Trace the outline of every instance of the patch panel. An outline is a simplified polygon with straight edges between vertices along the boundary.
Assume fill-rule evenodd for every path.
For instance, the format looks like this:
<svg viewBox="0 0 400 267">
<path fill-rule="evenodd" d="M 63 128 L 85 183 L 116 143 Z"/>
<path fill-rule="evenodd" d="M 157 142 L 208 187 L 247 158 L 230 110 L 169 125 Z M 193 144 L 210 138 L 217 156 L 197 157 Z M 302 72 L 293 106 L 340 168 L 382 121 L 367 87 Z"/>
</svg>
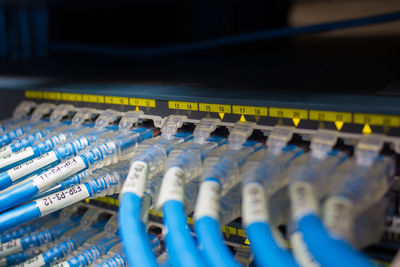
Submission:
<svg viewBox="0 0 400 267">
<path fill-rule="evenodd" d="M 96 168 L 85 167 L 83 173 L 78 169 L 74 172 L 69 172 L 45 187 L 39 187 L 39 193 L 18 193 L 15 204 L 22 203 L 17 200 L 22 196 L 23 203 L 33 198 L 35 204 L 25 204 L 15 209 L 11 209 L 0 215 L 0 229 L 6 230 L 10 227 L 8 223 L 19 224 L 26 223 L 30 220 L 58 210 L 79 201 L 81 204 L 74 204 L 83 207 L 97 207 L 114 215 L 121 209 L 121 197 L 114 193 L 120 192 L 123 180 L 141 176 L 137 174 L 132 174 L 132 170 L 139 167 L 128 167 L 126 160 L 132 158 L 141 161 L 148 160 L 149 164 L 157 164 L 149 168 L 148 181 L 144 181 L 144 187 L 137 187 L 137 181 L 130 185 L 130 189 L 122 189 L 122 192 L 140 192 L 135 194 L 143 195 L 142 203 L 144 211 L 150 213 L 141 219 L 147 224 L 148 233 L 161 235 L 161 247 L 166 246 L 171 242 L 164 238 L 171 234 L 171 229 L 165 229 L 165 218 L 160 209 L 155 205 L 160 201 L 158 193 L 161 186 L 160 168 L 175 156 L 179 155 L 180 160 L 184 160 L 183 154 L 172 152 L 181 147 L 185 149 L 193 147 L 198 150 L 206 139 L 207 147 L 215 142 L 211 149 L 211 155 L 204 151 L 205 168 L 210 168 L 211 173 L 215 172 L 213 165 L 227 168 L 226 171 L 219 171 L 214 174 L 206 174 L 210 177 L 221 177 L 229 180 L 236 176 L 235 172 L 230 174 L 238 165 L 241 175 L 252 176 L 244 172 L 247 164 L 261 160 L 259 164 L 264 164 L 261 158 L 266 157 L 272 160 L 276 157 L 281 157 L 281 153 L 289 153 L 290 149 L 295 148 L 302 152 L 298 154 L 299 158 L 293 161 L 305 170 L 313 170 L 307 164 L 302 154 L 308 157 L 314 157 L 323 163 L 327 154 L 333 148 L 345 157 L 351 157 L 346 161 L 348 166 L 336 171 L 336 164 L 332 167 L 335 173 L 341 171 L 348 174 L 351 183 L 355 182 L 355 178 L 359 176 L 366 181 L 384 176 L 376 174 L 372 171 L 362 171 L 362 168 L 370 168 L 368 164 L 375 164 L 377 172 L 382 169 L 388 168 L 388 184 L 382 183 L 383 189 L 379 189 L 379 200 L 390 204 L 385 213 L 380 216 L 380 224 L 385 226 L 382 237 L 365 243 L 373 246 L 366 247 L 363 244 L 364 252 L 380 264 L 388 265 L 399 248 L 399 240 L 400 229 L 396 223 L 399 217 L 399 192 L 396 186 L 398 177 L 393 176 L 395 167 L 389 163 L 380 163 L 381 158 L 396 159 L 396 146 L 399 141 L 397 137 L 380 134 L 364 134 L 325 129 L 307 129 L 293 125 L 285 125 L 283 120 L 277 126 L 258 124 L 249 120 L 245 121 L 238 119 L 238 123 L 222 120 L 218 113 L 218 118 L 210 115 L 212 111 L 205 111 L 205 117 L 201 119 L 193 118 L 192 114 L 186 109 L 179 110 L 174 106 L 172 114 L 168 113 L 163 116 L 139 108 L 135 105 L 130 107 L 126 104 L 112 104 L 103 106 L 98 103 L 93 106 L 78 102 L 86 108 L 91 108 L 92 114 L 99 114 L 84 122 L 83 127 L 88 123 L 96 121 L 96 125 L 107 116 L 114 115 L 106 122 L 112 130 L 94 139 L 93 144 L 83 150 L 78 156 L 90 160 L 89 153 L 99 153 L 98 163 L 89 163 Z M 225 244 L 229 247 L 238 262 L 249 264 L 255 259 L 249 249 L 253 243 L 248 235 L 247 223 L 245 223 L 233 212 L 234 208 L 226 208 L 225 211 L 231 211 L 233 217 L 222 223 L 220 230 L 223 235 Z M 133 141 L 125 140 L 125 136 L 132 137 L 135 130 L 149 128 L 155 137 L 141 144 L 136 142 L 134 152 L 129 149 Z M 286 249 L 297 250 L 290 236 L 293 230 L 289 224 L 279 224 L 279 231 L 283 236 L 283 247 Z M 199 235 L 197 227 L 200 214 L 192 211 L 184 216 L 193 234 Z M 76 101 L 72 101 L 72 115 L 61 115 L 62 121 L 68 121 L 81 110 Z M 281 110 L 271 107 L 266 107 L 255 114 L 271 114 L 271 110 L 278 114 Z M 110 180 L 108 171 L 117 171 L 122 180 Z M 15 189 L 11 188 L 1 193 L 5 200 L 7 196 L 14 196 Z M 73 190 L 78 187 L 83 188 L 89 192 L 81 195 L 74 191 L 70 194 L 68 190 Z M 358 161 L 364 160 L 364 157 L 374 159 L 366 165 L 360 163 L 362 167 L 357 167 Z M 27 128 L 20 128 L 26 131 L 21 137 L 16 137 L 17 141 L 31 136 Z M 60 160 L 63 165 L 76 157 L 72 155 Z M 114 156 L 114 150 L 113 146 L 127 151 Z M 53 173 L 62 165 L 53 165 L 46 170 Z M 28 186 L 13 182 L 18 191 Z M 46 111 L 41 119 L 46 121 L 52 110 Z M 299 117 L 312 114 L 312 109 L 295 116 Z M 37 102 L 42 107 L 47 105 L 47 98 Z M 294 115 L 295 109 L 288 108 L 285 113 Z M 223 159 L 227 156 L 225 165 L 219 165 L 218 161 Z M 170 254 L 157 254 L 162 255 L 172 263 Z M 279 194 L 269 201 L 281 201 Z M 355 168 L 357 174 L 353 174 L 346 168 Z M 65 101 L 51 101 L 55 104 L 65 104 Z M 23 217 L 18 217 L 19 211 L 28 214 Z M 119 98 L 118 103 L 131 103 Z M 237 162 L 233 161 L 232 155 L 238 155 Z M 40 204 L 42 199 L 49 199 L 46 204 Z M 225 105 L 225 109 L 231 107 L 233 113 L 234 105 Z M 229 195 L 221 195 L 221 199 L 229 199 Z M 64 144 L 60 144 L 54 151 L 59 151 Z M 113 108 L 117 109 L 104 111 L 103 107 Z M 289 170 L 293 171 L 294 165 L 289 163 Z M 55 94 L 47 94 L 48 98 L 54 98 Z M 10 125 L 5 128 L 6 132 L 14 126 Z M 86 136 L 88 131 L 84 130 L 81 135 Z M 41 213 L 35 212 L 37 204 Z M 379 167 L 379 164 L 389 164 L 385 167 Z M 284 207 L 284 204 L 276 204 L 276 207 Z M 66 144 L 76 139 L 67 139 Z M 40 177 L 47 171 L 36 174 Z M 345 175 L 335 174 L 344 179 Z M 51 201 L 60 203 L 54 206 Z M 202 174 L 206 173 L 206 169 L 202 169 Z M 233 195 L 233 199 L 237 199 L 238 195 Z M 156 108 L 159 101 L 154 102 Z M 189 153 L 183 149 L 181 153 Z M 8 221 L 12 217 L 19 218 Z M 227 191 L 233 193 L 230 187 Z M 277 220 L 280 216 L 272 217 Z M 104 144 L 109 147 L 103 149 Z M 338 165 L 342 161 L 339 157 Z M 288 173 L 284 177 L 291 177 Z M 26 184 L 30 184 L 29 177 Z M 0 207 L 2 197 L 0 194 Z M 31 93 L 26 93 L 29 98 Z M 36 110 L 33 105 L 31 110 Z M 355 119 L 355 113 L 351 117 Z M 150 153 L 151 149 L 157 149 Z M 188 159 L 194 159 L 192 155 Z M 196 178 L 199 174 L 193 174 Z M 262 148 L 265 144 L 267 149 Z M 287 115 L 281 113 L 282 117 Z M 211 160 L 213 154 L 215 159 Z M 150 156 L 155 158 L 149 160 Z M 186 172 L 191 173 L 192 169 Z M 198 109 L 202 105 L 198 104 Z M 157 136 L 161 130 L 161 135 Z M 80 255 L 77 251 L 76 256 Z M 203 104 L 202 108 L 206 108 Z M 32 185 L 36 185 L 35 181 Z"/>
</svg>

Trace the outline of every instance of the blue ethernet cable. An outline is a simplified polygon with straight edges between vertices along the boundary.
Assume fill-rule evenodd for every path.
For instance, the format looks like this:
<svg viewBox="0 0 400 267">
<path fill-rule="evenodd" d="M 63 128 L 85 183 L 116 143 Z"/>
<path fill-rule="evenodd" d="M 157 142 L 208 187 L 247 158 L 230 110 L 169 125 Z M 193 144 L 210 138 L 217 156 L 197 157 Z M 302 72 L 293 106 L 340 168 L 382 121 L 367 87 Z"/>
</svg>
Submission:
<svg viewBox="0 0 400 267">
<path fill-rule="evenodd" d="M 119 192 L 125 177 L 124 171 L 122 170 L 123 174 L 117 171 L 112 171 L 103 174 L 98 177 L 89 180 L 83 184 L 79 184 L 56 193 L 45 196 L 35 201 L 23 205 L 0 214 L 0 232 L 7 230 L 11 227 L 25 223 L 45 215 L 50 214 L 84 199 L 89 198 L 95 198 L 100 196 L 111 195 Z"/>
<path fill-rule="evenodd" d="M 253 131 L 254 124 L 250 123 L 239 123 L 232 129 L 228 138 L 229 144 L 215 150 L 206 158 L 201 176 L 202 180 L 194 214 L 195 220 L 194 228 L 201 248 L 201 251 L 209 266 L 240 266 L 224 243 L 219 222 L 219 215 L 220 199 L 229 191 L 237 185 L 240 181 L 239 170 L 244 164 L 249 156 L 263 147 L 259 143 L 252 141 L 246 141 Z"/>
<path fill-rule="evenodd" d="M 51 214 L 47 216 L 42 217 L 28 224 L 17 227 L 16 229 L 12 229 L 0 235 L 0 244 L 3 244 L 10 241 L 14 239 L 20 238 L 35 231 L 39 229 L 44 225 L 51 221 L 55 220 L 59 215 L 60 214 L 56 212 Z"/>
<path fill-rule="evenodd" d="M 243 169 L 243 188 L 242 193 L 243 197 L 242 212 L 242 219 L 257 266 L 267 267 L 268 266 L 298 266 L 289 250 L 277 241 L 275 237 L 274 231 L 278 231 L 271 221 L 268 203 L 269 198 L 287 186 L 288 181 L 282 174 L 284 170 L 288 168 L 291 162 L 303 153 L 303 150 L 293 145 L 287 145 L 282 149 L 280 144 L 273 139 L 271 134 L 268 140 L 267 150 L 260 151 L 248 160 Z"/>
<path fill-rule="evenodd" d="M 150 267 L 154 267 L 158 266 L 155 256 L 152 250 L 148 236 L 146 232 L 145 225 L 142 220 L 142 198 L 145 188 L 146 181 L 153 176 L 161 172 L 163 168 L 168 154 L 175 146 L 188 141 L 192 137 L 192 133 L 184 132 L 176 134 L 177 130 L 183 125 L 183 121 L 187 117 L 174 115 L 167 118 L 162 127 L 160 136 L 151 140 L 139 146 L 131 161 L 129 172 L 120 194 L 119 221 L 120 229 L 120 233 L 125 253 L 130 266 L 137 267 L 143 266 Z"/>
<path fill-rule="evenodd" d="M 14 140 L 20 137 L 29 132 L 33 129 L 42 125 L 47 125 L 47 119 L 41 119 L 46 115 L 50 113 L 56 106 L 53 104 L 47 103 L 43 103 L 36 107 L 36 108 L 29 120 L 25 120 L 11 126 L 12 129 L 7 130 L 4 134 L 0 136 L 0 148 L 11 143 Z"/>
<path fill-rule="evenodd" d="M 121 254 L 115 254 L 114 256 L 107 259 L 106 259 L 97 265 L 95 266 L 98 267 L 124 267 L 128 266 L 125 257 Z"/>
<path fill-rule="evenodd" d="M 388 190 L 394 176 L 394 163 L 392 159 L 388 157 L 381 157 L 379 153 L 384 142 L 378 138 L 370 137 L 365 137 L 358 143 L 355 153 L 355 158 L 340 166 L 331 178 L 335 183 L 331 185 L 331 189 L 330 196 L 326 199 L 324 207 L 324 224 L 317 214 L 312 212 L 304 212 L 303 216 L 296 216 L 298 221 L 299 229 L 303 233 L 303 238 L 309 250 L 315 259 L 323 266 L 374 266 L 367 256 L 353 248 L 351 244 L 357 238 L 353 236 L 356 227 L 363 227 L 362 225 L 354 226 L 357 217 L 380 201 Z M 330 253 L 326 253 L 320 246 L 323 244 L 325 249 L 329 249 Z"/>
<path fill-rule="evenodd" d="M 9 129 L 16 125 L 30 120 L 31 116 L 28 115 L 37 107 L 35 106 L 37 106 L 35 102 L 31 101 L 23 101 L 18 104 L 18 105 L 14 110 L 11 118 L 0 122 L 0 135 L 2 135 Z"/>
<path fill-rule="evenodd" d="M 98 139 L 105 135 L 117 130 L 117 126 L 111 126 L 105 127 L 104 121 L 111 122 L 117 118 L 118 114 L 105 111 L 98 118 L 93 128 L 82 126 L 76 123 L 72 123 L 71 129 L 49 137 L 35 145 L 16 152 L 7 157 L 2 158 L 0 162 L 1 170 L 7 169 L 21 162 L 23 163 L 7 171 L 0 173 L 0 189 L 4 189 L 12 185 L 13 182 L 23 179 L 33 174 L 36 174 L 45 169 L 53 166 L 75 155 L 91 144 L 95 143 Z M 85 133 L 83 136 L 79 133 Z M 81 113 L 76 114 L 81 116 Z"/>
<path fill-rule="evenodd" d="M 143 128 L 138 128 L 126 133 L 117 134 L 98 143 L 89 148 L 80 155 L 72 158 L 51 168 L 36 176 L 31 180 L 16 187 L 0 195 L 0 212 L 29 200 L 41 192 L 45 191 L 53 185 L 81 172 L 87 170 L 93 170 L 101 168 L 117 162 L 134 153 L 137 144 L 144 140 L 152 137 L 153 133 L 151 129 Z"/>
<path fill-rule="evenodd" d="M 12 249 L 8 248 L 7 252 L 3 251 L 1 261 L 5 261 L 8 266 L 12 266 L 23 262 L 32 257 L 32 252 L 33 248 L 48 244 L 60 238 L 63 234 L 79 225 L 79 222 L 82 217 L 80 216 L 76 216 L 72 218 L 59 225 L 54 226 L 41 232 L 35 233 L 32 235 L 28 236 L 16 241 L 13 245 Z"/>
<path fill-rule="evenodd" d="M 61 222 L 61 223 L 43 231 L 36 232 L 30 235 L 17 239 L 15 239 L 1 245 L 0 254 L 0 258 L 8 256 L 13 254 L 18 253 L 32 247 L 36 247 L 45 244 L 49 243 L 60 237 L 64 233 L 70 229 L 78 225 L 78 224 L 82 216 L 76 216 L 70 219 L 65 222 Z"/>
<path fill-rule="evenodd" d="M 83 108 L 77 111 L 72 119 L 73 120 L 59 121 L 64 117 L 70 113 L 74 108 L 69 105 L 58 105 L 52 113 L 50 117 L 50 123 L 47 125 L 43 125 L 23 138 L 16 140 L 7 146 L 3 147 L 0 151 L 0 167 L 3 168 L 11 163 L 4 162 L 3 158 L 8 159 L 13 158 L 13 154 L 23 149 L 27 150 L 30 147 L 38 143 L 46 137 L 53 136 L 57 133 L 63 133 L 65 137 L 61 135 L 57 140 L 51 139 L 57 144 L 61 144 L 64 142 L 75 133 L 83 129 L 81 127 L 86 120 L 89 120 L 95 111 L 93 110 Z M 14 160 L 14 166 L 21 162 L 23 158 L 18 160 Z M 41 154 L 36 154 L 35 157 L 39 156 Z M 27 160 L 32 159 L 31 158 L 25 159 Z M 90 124 L 87 124 L 88 127 Z"/>
<path fill-rule="evenodd" d="M 165 238 L 168 251 L 169 261 L 175 266 L 206 266 L 206 263 L 197 248 L 197 244 L 193 238 L 187 224 L 186 215 L 184 209 L 184 185 L 188 183 L 199 175 L 201 171 L 203 161 L 212 150 L 225 143 L 226 139 L 217 137 L 208 137 L 216 128 L 219 120 L 205 118 L 201 120 L 193 133 L 194 139 L 176 148 L 170 152 L 165 167 L 165 172 L 160 191 L 157 206 L 163 210 L 163 220 L 168 230 Z M 190 197 L 194 198 L 195 194 Z"/>
<path fill-rule="evenodd" d="M 105 55 L 112 56 L 155 56 L 204 50 L 231 45 L 243 44 L 272 39 L 298 35 L 330 31 L 363 26 L 400 20 L 400 11 L 390 13 L 375 15 L 366 17 L 312 25 L 287 28 L 275 29 L 241 34 L 225 37 L 197 42 L 149 48 L 132 48 L 97 46 L 85 44 L 57 43 L 49 43 L 49 50 L 66 52 L 64 51 Z"/>
<path fill-rule="evenodd" d="M 80 252 L 75 256 L 71 258 L 66 261 L 67 265 L 63 265 L 61 266 L 78 267 L 88 266 L 107 253 L 112 247 L 118 243 L 119 243 L 119 237 L 115 236 L 114 237 L 108 238 L 104 238 L 95 244 L 84 250 Z"/>
<path fill-rule="evenodd" d="M 50 266 L 56 262 L 66 257 L 70 253 L 74 251 L 79 247 L 84 244 L 85 241 L 94 236 L 98 233 L 103 230 L 106 223 L 105 221 L 100 221 L 91 226 L 89 229 L 84 229 L 75 233 L 70 237 L 66 237 L 64 241 L 56 244 L 49 249 L 42 253 L 32 258 L 21 264 L 23 266 Z"/>
</svg>

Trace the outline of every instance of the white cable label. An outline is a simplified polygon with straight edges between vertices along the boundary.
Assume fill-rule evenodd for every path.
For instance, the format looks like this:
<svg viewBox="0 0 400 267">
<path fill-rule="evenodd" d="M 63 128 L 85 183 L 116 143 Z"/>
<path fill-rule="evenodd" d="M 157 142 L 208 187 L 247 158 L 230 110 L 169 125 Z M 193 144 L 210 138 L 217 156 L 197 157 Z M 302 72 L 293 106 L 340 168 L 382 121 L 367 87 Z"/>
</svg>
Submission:
<svg viewBox="0 0 400 267">
<path fill-rule="evenodd" d="M 55 183 L 59 182 L 70 176 L 87 168 L 86 164 L 80 156 L 78 156 L 57 165 L 51 168 L 45 172 L 39 175 L 33 179 L 34 184 L 38 187 L 40 191 L 47 188 Z"/>
<path fill-rule="evenodd" d="M 16 265 L 18 266 L 28 267 L 38 267 L 45 266 L 46 264 L 44 258 L 42 254 L 36 256 L 32 258 L 31 258 L 25 262 L 20 265 Z"/>
<path fill-rule="evenodd" d="M 8 154 L 3 155 L 0 159 L 0 168 L 3 168 L 9 165 L 19 161 L 25 159 L 34 155 L 34 153 L 32 147 L 27 147 L 13 153 L 10 150 L 10 153 Z"/>
<path fill-rule="evenodd" d="M 13 152 L 12 153 L 11 145 L 7 145 L 7 146 L 0 148 L 0 161 L 1 159 L 1 158 L 6 157 L 12 154 Z"/>
<path fill-rule="evenodd" d="M 266 222 L 269 220 L 269 216 L 267 206 L 267 200 L 265 194 L 264 189 L 262 185 L 257 183 L 249 183 L 244 186 L 243 190 L 242 209 L 242 213 L 243 217 L 242 217 L 244 225 L 248 225 L 257 222 Z"/>
<path fill-rule="evenodd" d="M 135 194 L 140 197 L 144 196 L 143 195 L 148 174 L 148 165 L 146 162 L 140 161 L 136 161 L 131 164 L 130 169 L 125 182 L 122 189 L 121 193 L 123 194 L 126 192 L 130 192 Z"/>
<path fill-rule="evenodd" d="M 302 182 L 297 182 L 290 186 L 289 191 L 291 201 L 292 209 L 293 219 L 299 219 L 308 214 L 313 213 L 318 213 L 319 206 L 318 201 L 313 191 L 313 187 L 311 183 L 300 181 Z"/>
<path fill-rule="evenodd" d="M 293 253 L 296 260 L 299 264 L 300 266 L 309 267 L 319 267 L 320 265 L 313 259 L 304 242 L 303 238 L 302 233 L 297 231 L 290 236 L 290 242 L 292 246 L 293 250 Z"/>
<path fill-rule="evenodd" d="M 53 265 L 53 267 L 70 267 L 69 263 L 66 261 Z"/>
<path fill-rule="evenodd" d="M 7 172 L 12 181 L 14 181 L 27 175 L 34 171 L 44 167 L 52 163 L 57 161 L 57 157 L 54 151 L 52 151 L 30 160 L 20 165 L 13 168 L 8 171 Z"/>
<path fill-rule="evenodd" d="M 196 204 L 195 212 L 195 216 L 194 216 L 196 220 L 202 217 L 208 216 L 218 220 L 219 216 L 220 198 L 221 186 L 217 182 L 211 181 L 206 181 L 201 184 Z"/>
<path fill-rule="evenodd" d="M 325 214 L 324 212 L 323 220 L 325 225 L 330 231 L 343 237 L 347 239 L 351 239 L 353 234 L 353 211 L 352 207 L 353 207 L 352 203 L 349 199 L 342 197 L 329 197 L 326 202 L 324 208 Z"/>
<path fill-rule="evenodd" d="M 21 252 L 23 250 L 21 242 L 21 239 L 15 239 L 1 245 L 0 248 L 0 258 L 6 257 L 6 256 Z"/>
<path fill-rule="evenodd" d="M 162 185 L 160 191 L 158 200 L 157 207 L 161 208 L 166 201 L 172 200 L 176 200 L 182 202 L 184 201 L 184 181 L 185 175 L 182 169 L 178 167 L 170 167 L 166 172 L 163 178 Z"/>
<path fill-rule="evenodd" d="M 88 191 L 86 185 L 80 184 L 50 195 L 35 201 L 40 211 L 42 216 L 61 209 L 79 201 L 85 199 L 90 195 Z"/>
</svg>

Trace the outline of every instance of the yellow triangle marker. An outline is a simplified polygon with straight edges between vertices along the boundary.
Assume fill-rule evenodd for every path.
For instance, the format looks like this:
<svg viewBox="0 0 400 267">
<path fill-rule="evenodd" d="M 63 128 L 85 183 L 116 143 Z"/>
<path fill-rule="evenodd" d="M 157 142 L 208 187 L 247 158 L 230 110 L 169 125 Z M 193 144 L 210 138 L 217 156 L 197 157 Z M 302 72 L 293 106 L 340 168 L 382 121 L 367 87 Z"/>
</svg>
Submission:
<svg viewBox="0 0 400 267">
<path fill-rule="evenodd" d="M 226 238 L 229 238 L 230 237 L 230 233 L 224 232 L 226 233 L 224 233 Z"/>
<path fill-rule="evenodd" d="M 257 122 L 259 122 L 260 118 L 260 116 L 255 116 L 256 123 Z"/>
<path fill-rule="evenodd" d="M 299 125 L 300 119 L 298 118 L 293 118 L 292 120 L 295 126 L 297 127 Z"/>
<path fill-rule="evenodd" d="M 240 122 L 246 122 L 246 120 L 243 114 L 240 118 Z"/>
<path fill-rule="evenodd" d="M 362 130 L 362 133 L 365 134 L 371 134 L 372 132 L 372 130 L 369 124 L 365 124 Z"/>
<path fill-rule="evenodd" d="M 139 109 L 137 105 L 135 111 L 139 111 Z"/>
<path fill-rule="evenodd" d="M 342 121 L 335 121 L 335 125 L 338 131 L 339 129 L 339 132 L 342 128 L 344 124 L 344 122 Z"/>
<path fill-rule="evenodd" d="M 244 244 L 249 245 L 250 245 L 250 243 L 248 239 L 247 237 L 244 243 Z"/>
<path fill-rule="evenodd" d="M 223 120 L 225 113 L 219 113 L 219 116 L 221 120 Z"/>
</svg>

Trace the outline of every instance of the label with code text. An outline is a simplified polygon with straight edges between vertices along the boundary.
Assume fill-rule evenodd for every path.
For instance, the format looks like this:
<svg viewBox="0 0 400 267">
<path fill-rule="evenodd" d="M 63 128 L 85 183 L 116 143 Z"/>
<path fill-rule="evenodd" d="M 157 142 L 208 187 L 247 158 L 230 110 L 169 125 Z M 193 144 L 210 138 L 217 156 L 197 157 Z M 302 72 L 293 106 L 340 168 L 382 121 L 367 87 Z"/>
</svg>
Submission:
<svg viewBox="0 0 400 267">
<path fill-rule="evenodd" d="M 148 166 L 146 162 L 140 161 L 135 161 L 131 166 L 125 182 L 121 193 L 130 192 L 135 194 L 140 197 L 142 197 L 145 187 L 146 181 L 148 174 Z"/>
<path fill-rule="evenodd" d="M 160 190 L 158 202 L 157 206 L 162 207 L 165 202 L 171 200 L 176 200 L 182 202 L 184 201 L 184 181 L 185 175 L 182 169 L 178 167 L 172 167 L 168 169 L 163 178 L 162 185 Z"/>
<path fill-rule="evenodd" d="M 218 220 L 219 216 L 220 198 L 221 185 L 216 182 L 212 181 L 206 181 L 201 184 L 196 204 L 195 217 L 197 219 L 207 216 Z"/>
<path fill-rule="evenodd" d="M 40 190 L 44 189 L 56 183 L 61 181 L 66 178 L 75 174 L 87 168 L 86 164 L 80 156 L 77 156 L 53 167 L 41 174 L 34 178 L 33 182 Z"/>
<path fill-rule="evenodd" d="M 82 185 L 76 185 L 72 187 L 53 194 L 42 198 L 36 201 L 38 207 L 42 215 L 45 215 L 52 212 L 63 208 L 69 205 L 77 202 L 86 198 L 90 195 L 85 185 L 81 184 Z"/>
<path fill-rule="evenodd" d="M 57 161 L 58 160 L 56 155 L 54 151 L 52 151 L 30 160 L 7 171 L 8 174 L 12 181 L 14 181 L 27 175 L 34 171 L 42 168 L 48 165 Z"/>
<path fill-rule="evenodd" d="M 242 209 L 243 221 L 244 225 L 248 225 L 257 222 L 267 222 L 269 219 L 267 205 L 267 201 L 264 190 L 263 185 L 255 183 L 251 183 L 245 185 L 243 189 L 243 204 Z"/>
<path fill-rule="evenodd" d="M 30 157 L 34 155 L 34 153 L 32 147 L 26 147 L 16 152 L 12 152 L 7 154 L 4 152 L 1 153 L 2 155 L 0 159 L 0 168 L 2 168 L 14 163 L 25 159 Z"/>
</svg>

